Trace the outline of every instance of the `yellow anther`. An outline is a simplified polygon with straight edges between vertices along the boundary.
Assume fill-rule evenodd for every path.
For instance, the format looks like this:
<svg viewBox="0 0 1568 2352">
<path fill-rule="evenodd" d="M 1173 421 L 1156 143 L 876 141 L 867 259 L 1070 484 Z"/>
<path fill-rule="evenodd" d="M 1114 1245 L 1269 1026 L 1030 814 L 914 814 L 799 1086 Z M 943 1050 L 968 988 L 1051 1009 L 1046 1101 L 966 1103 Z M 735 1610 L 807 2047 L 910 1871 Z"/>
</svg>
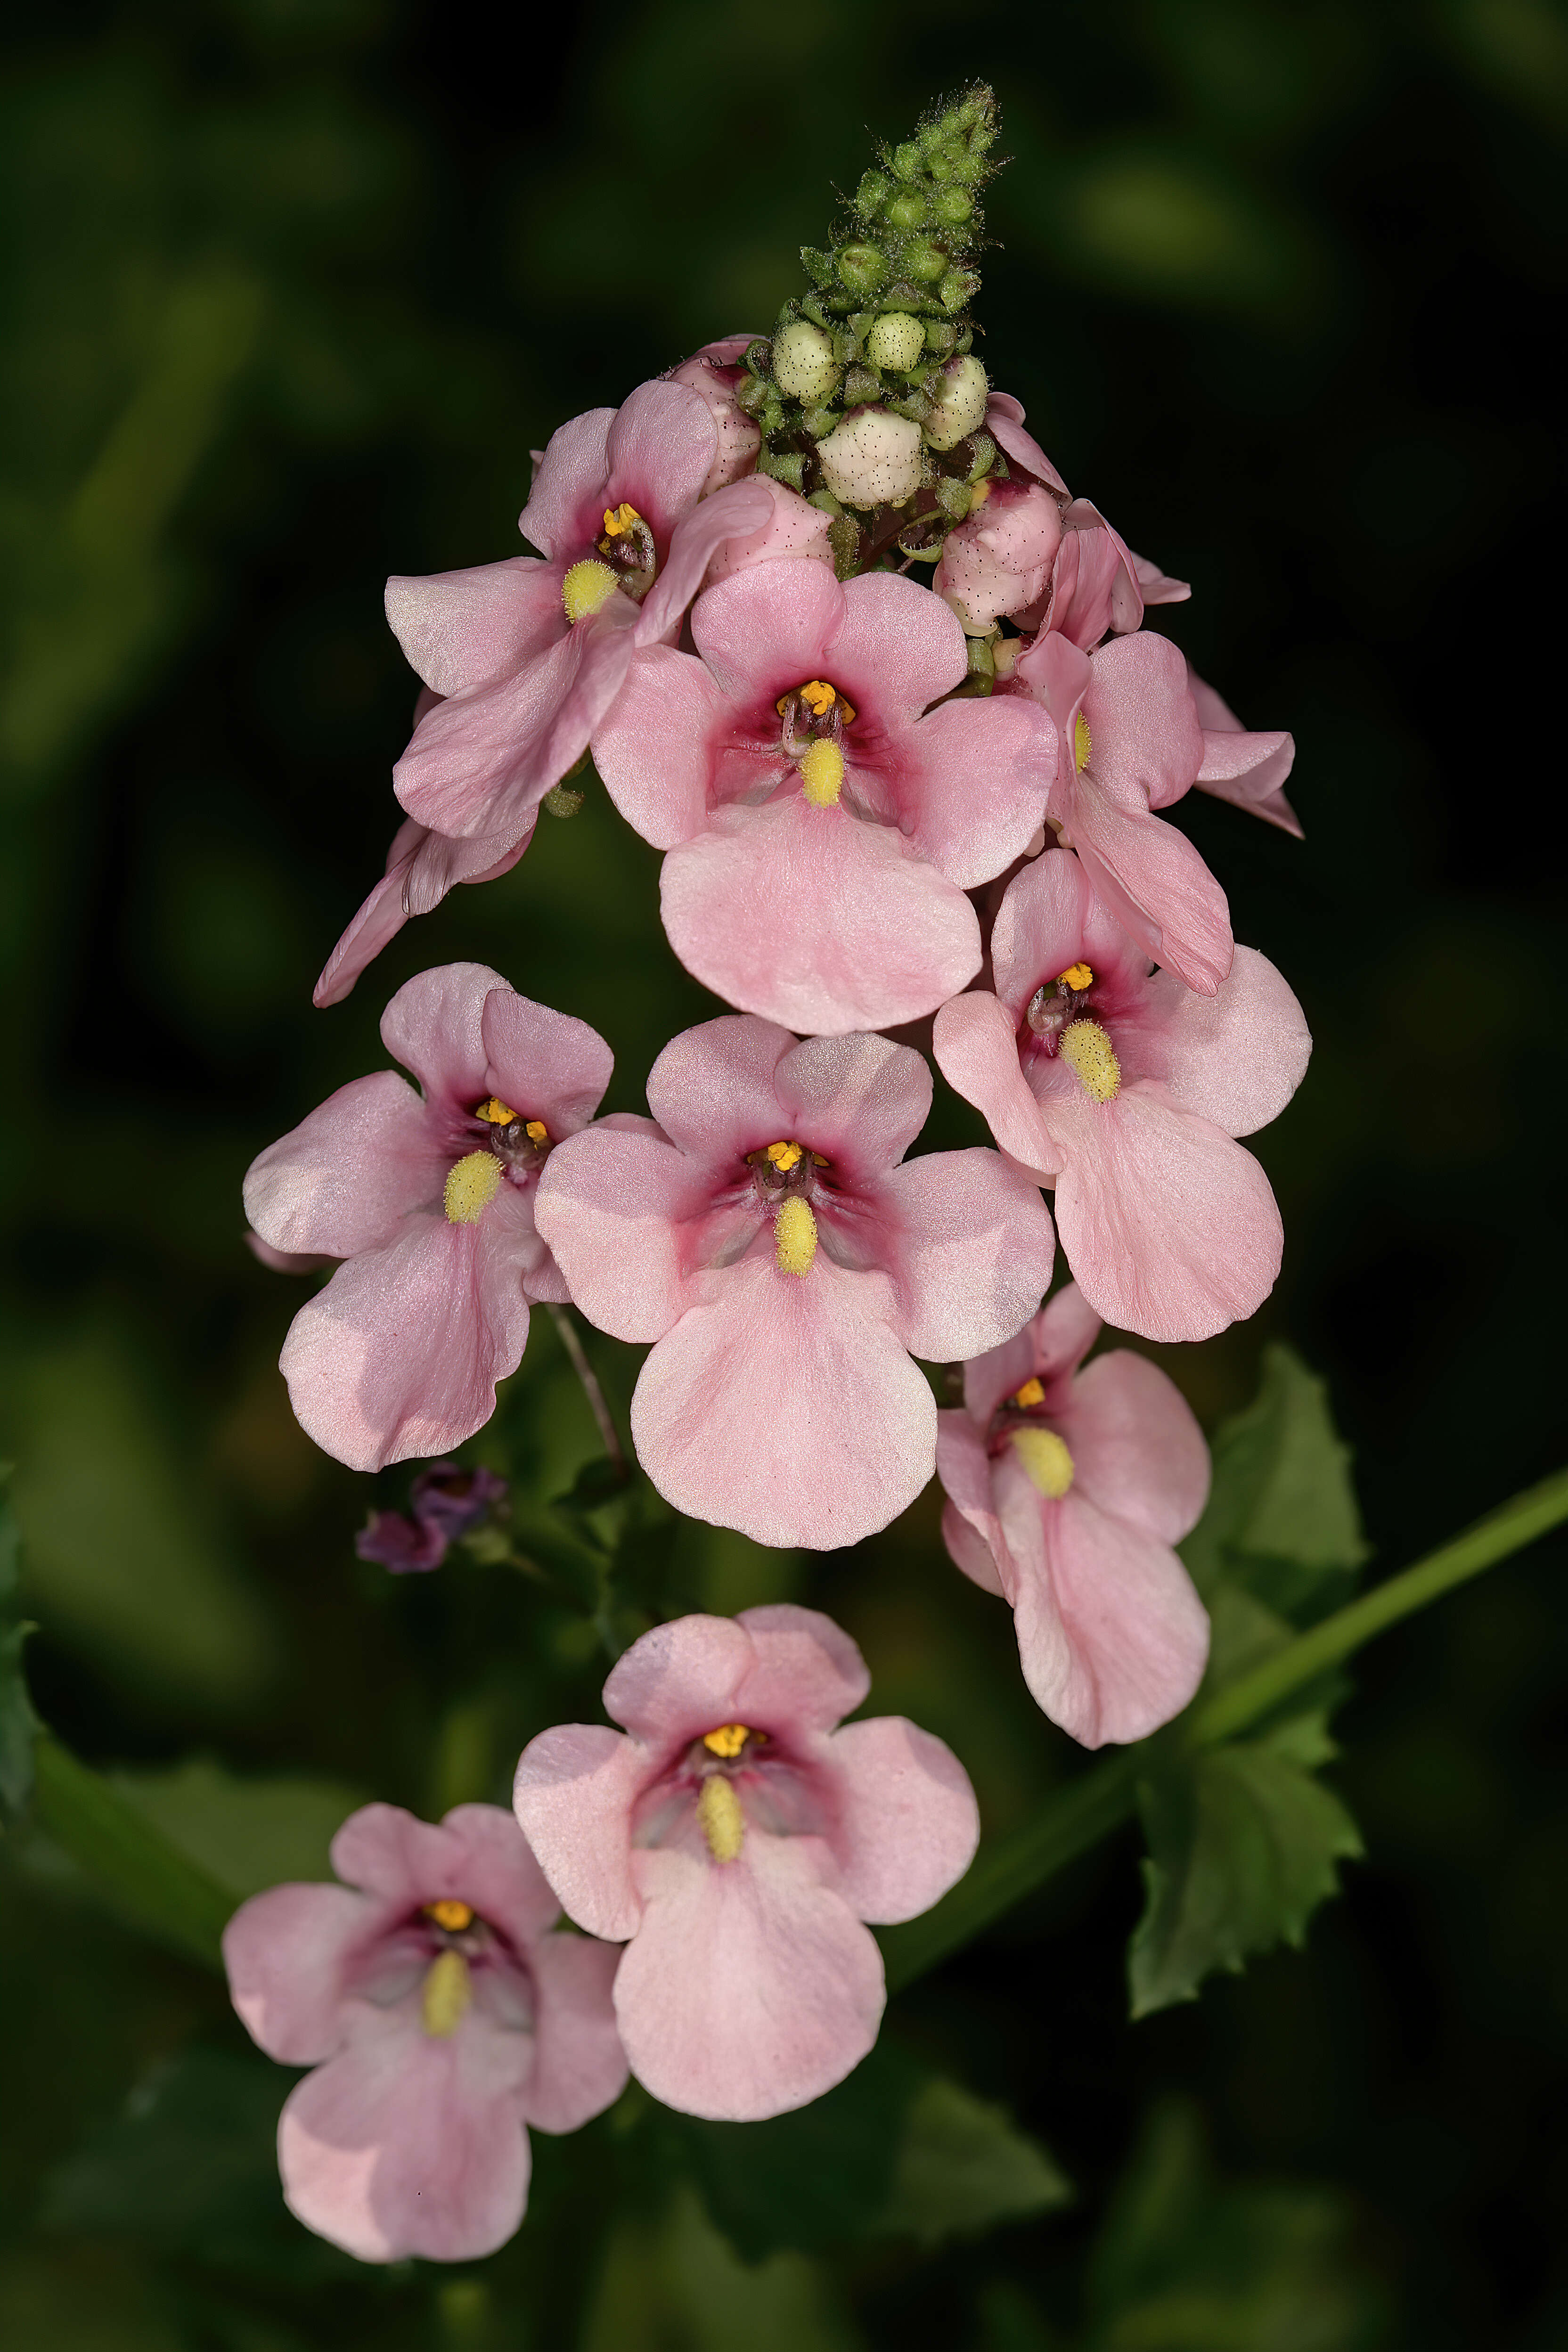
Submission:
<svg viewBox="0 0 1568 2352">
<path fill-rule="evenodd" d="M 618 585 L 617 574 L 607 562 L 595 559 L 584 559 L 567 569 L 563 583 L 563 604 L 568 623 L 573 624 L 596 614 L 616 592 Z"/>
<path fill-rule="evenodd" d="M 510 1124 L 519 1116 L 515 1111 L 497 1097 L 492 1097 L 478 1107 L 475 1116 L 487 1123 L 504 1126 Z"/>
<path fill-rule="evenodd" d="M 802 700 L 805 702 L 816 717 L 823 717 L 837 700 L 836 689 L 831 684 L 822 680 L 814 680 L 806 683 L 799 690 Z"/>
<path fill-rule="evenodd" d="M 837 743 L 822 738 L 811 743 L 800 762 L 803 793 L 807 803 L 819 808 L 832 807 L 838 803 L 846 772 L 843 755 Z"/>
<path fill-rule="evenodd" d="M 1094 973 L 1087 962 L 1078 961 L 1068 967 L 1058 976 L 1058 984 L 1064 984 L 1077 992 L 1087 992 L 1094 983 Z"/>
<path fill-rule="evenodd" d="M 812 1265 L 817 1248 L 817 1224 L 810 1205 L 800 1196 L 791 1196 L 781 1204 L 775 1219 L 775 1262 L 779 1272 L 805 1277 Z"/>
<path fill-rule="evenodd" d="M 447 1219 L 457 1225 L 476 1223 L 497 1193 L 503 1173 L 501 1163 L 489 1150 L 479 1150 L 465 1156 L 449 1169 L 444 1190 L 444 1206 Z"/>
<path fill-rule="evenodd" d="M 623 503 L 615 509 L 606 509 L 604 513 L 604 525 L 605 536 L 612 538 L 625 535 L 642 520 L 640 514 L 629 503 Z"/>
<path fill-rule="evenodd" d="M 804 1156 L 802 1147 L 795 1141 L 776 1141 L 766 1148 L 765 1157 L 780 1172 L 786 1172 L 795 1167 Z"/>
<path fill-rule="evenodd" d="M 814 1165 L 820 1167 L 826 1167 L 829 1165 L 829 1161 L 825 1155 L 813 1151 L 811 1155 Z"/>
<path fill-rule="evenodd" d="M 1115 1098 L 1121 1088 L 1120 1063 L 1106 1030 L 1096 1021 L 1080 1018 L 1069 1024 L 1061 1034 L 1059 1052 L 1092 1099 L 1103 1103 Z"/>
<path fill-rule="evenodd" d="M 458 1898 L 441 1898 L 424 1906 L 426 1915 L 447 1932 L 458 1933 L 466 1929 L 472 1924 L 475 1915 L 470 1906 Z"/>
<path fill-rule="evenodd" d="M 972 487 L 969 510 L 971 514 L 989 499 L 993 490 L 993 483 L 988 479 L 983 479 Z"/>
<path fill-rule="evenodd" d="M 545 1143 L 548 1139 L 548 1130 L 544 1122 L 536 1119 L 525 1122 L 524 1132 L 530 1141 L 537 1145 Z"/>
<path fill-rule="evenodd" d="M 421 1999 L 422 2021 L 426 2033 L 435 2038 L 447 2038 L 456 2032 L 471 2002 L 472 1990 L 468 1964 L 461 1952 L 448 1948 L 437 1956 L 426 1976 Z"/>
<path fill-rule="evenodd" d="M 713 1860 L 721 1864 L 731 1862 L 740 1856 L 744 1839 L 745 1821 L 741 1802 L 729 1779 L 721 1774 L 710 1774 L 702 1783 L 697 1804 L 698 1819 Z"/>
<path fill-rule="evenodd" d="M 718 1727 L 702 1736 L 702 1744 L 710 1752 L 723 1759 L 731 1759 L 740 1753 L 750 1735 L 749 1727 L 737 1723 L 731 1723 Z"/>
<path fill-rule="evenodd" d="M 1030 1377 L 1013 1395 L 1011 1402 L 1023 1410 L 1039 1405 L 1044 1402 L 1045 1391 L 1043 1384 L 1037 1377 Z"/>
<path fill-rule="evenodd" d="M 1088 720 L 1081 709 L 1077 717 L 1074 732 L 1074 758 L 1076 770 L 1080 772 L 1086 768 L 1091 754 L 1091 735 Z"/>
<path fill-rule="evenodd" d="M 1027 1427 L 1014 1431 L 1011 1442 L 1030 1481 L 1041 1495 L 1051 1499 L 1061 1499 L 1072 1486 L 1075 1472 L 1071 1454 L 1063 1440 L 1052 1431 L 1037 1427 Z"/>
</svg>

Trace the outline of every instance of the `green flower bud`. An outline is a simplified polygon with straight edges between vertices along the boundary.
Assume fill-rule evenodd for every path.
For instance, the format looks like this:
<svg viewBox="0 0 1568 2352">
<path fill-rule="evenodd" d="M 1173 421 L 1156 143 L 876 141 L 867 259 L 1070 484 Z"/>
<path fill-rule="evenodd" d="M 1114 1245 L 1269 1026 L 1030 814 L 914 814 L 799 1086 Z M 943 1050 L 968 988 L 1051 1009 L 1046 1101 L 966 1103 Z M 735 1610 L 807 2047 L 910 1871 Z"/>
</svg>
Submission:
<svg viewBox="0 0 1568 2352">
<path fill-rule="evenodd" d="M 841 420 L 842 414 L 840 410 L 823 404 L 804 409 L 800 420 L 802 428 L 815 439 L 820 439 L 831 433 Z"/>
<path fill-rule="evenodd" d="M 853 365 L 846 372 L 843 388 L 843 400 L 847 408 L 879 400 L 882 391 L 881 376 L 873 370 L 863 365 Z"/>
<path fill-rule="evenodd" d="M 978 290 L 980 282 L 979 274 L 971 270 L 953 268 L 943 277 L 938 290 L 940 299 L 948 312 L 956 314 L 963 310 Z"/>
<path fill-rule="evenodd" d="M 919 142 L 911 141 L 901 143 L 894 149 L 890 163 L 893 172 L 900 180 L 912 181 L 918 177 L 925 159 Z"/>
<path fill-rule="evenodd" d="M 973 453 L 966 478 L 973 485 L 982 479 L 997 462 L 997 450 L 995 443 L 988 434 L 980 431 L 973 436 L 971 446 Z"/>
<path fill-rule="evenodd" d="M 887 276 L 887 263 L 880 247 L 868 243 L 857 242 L 841 247 L 835 257 L 837 278 L 851 294 L 864 299 L 876 293 Z"/>
<path fill-rule="evenodd" d="M 956 331 L 948 320 L 932 320 L 926 322 L 924 328 L 924 342 L 926 351 L 939 357 L 946 357 L 952 351 L 956 339 Z"/>
<path fill-rule="evenodd" d="M 885 216 L 890 226 L 900 233 L 921 228 L 927 217 L 927 205 L 924 196 L 913 190 L 898 194 L 887 205 Z"/>
<path fill-rule="evenodd" d="M 892 184 L 883 173 L 871 169 L 863 173 L 854 201 L 856 210 L 866 219 L 873 216 L 891 193 Z"/>
<path fill-rule="evenodd" d="M 747 376 L 736 386 L 735 396 L 737 404 L 749 416 L 760 417 L 772 396 L 772 387 L 766 381 L 753 376 Z"/>
<path fill-rule="evenodd" d="M 942 279 L 945 285 L 947 276 L 968 273 L 949 273 L 949 257 L 941 247 L 923 240 L 912 243 L 905 251 L 904 263 L 907 275 L 919 285 L 931 285 Z"/>
<path fill-rule="evenodd" d="M 972 504 L 973 494 L 968 483 L 949 476 L 941 478 L 934 486 L 936 498 L 944 514 L 954 522 L 963 520 Z"/>
<path fill-rule="evenodd" d="M 802 317 L 784 328 L 773 340 L 773 375 L 784 396 L 815 404 L 823 402 L 837 383 L 839 370 L 834 355 L 832 337 L 822 329 Z"/>
<path fill-rule="evenodd" d="M 808 497 L 806 503 L 834 518 L 841 516 L 845 512 L 838 500 L 826 489 L 818 489 Z"/>
<path fill-rule="evenodd" d="M 876 319 L 867 338 L 866 355 L 874 366 L 904 372 L 913 369 L 925 345 L 926 332 L 919 320 L 906 313 L 885 313 Z"/>
<path fill-rule="evenodd" d="M 858 569 L 861 545 L 861 529 L 852 516 L 839 510 L 829 528 L 828 537 L 837 577 L 842 582 L 853 577 Z"/>
<path fill-rule="evenodd" d="M 952 226 L 958 226 L 969 222 L 973 211 L 973 199 L 967 190 L 959 185 L 941 188 L 933 198 L 931 209 L 937 221 Z"/>
<path fill-rule="evenodd" d="M 766 338 L 757 338 L 751 342 L 742 355 L 742 362 L 752 375 L 756 378 L 767 378 L 771 370 L 771 344 Z"/>
<path fill-rule="evenodd" d="M 557 818 L 569 818 L 578 814 L 584 805 L 584 796 L 583 791 L 572 789 L 563 783 L 557 783 L 544 795 L 541 805 L 545 812 Z"/>
<path fill-rule="evenodd" d="M 969 356 L 951 361 L 943 373 L 941 392 L 924 425 L 925 439 L 932 448 L 947 451 L 979 429 L 984 418 L 989 386 L 984 368 L 978 360 Z"/>
<path fill-rule="evenodd" d="M 776 453 L 764 449 L 758 460 L 757 472 L 784 483 L 798 492 L 804 488 L 805 456 L 796 452 Z"/>
</svg>

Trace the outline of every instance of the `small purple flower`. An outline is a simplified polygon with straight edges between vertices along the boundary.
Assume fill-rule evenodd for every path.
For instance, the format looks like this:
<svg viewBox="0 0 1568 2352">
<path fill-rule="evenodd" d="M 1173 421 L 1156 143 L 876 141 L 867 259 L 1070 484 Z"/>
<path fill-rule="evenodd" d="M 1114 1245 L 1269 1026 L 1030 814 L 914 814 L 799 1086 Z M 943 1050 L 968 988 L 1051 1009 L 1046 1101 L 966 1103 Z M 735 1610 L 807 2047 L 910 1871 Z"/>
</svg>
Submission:
<svg viewBox="0 0 1568 2352">
<path fill-rule="evenodd" d="M 411 1517 L 399 1513 L 373 1511 L 368 1525 L 355 1537 L 355 1549 L 360 1559 L 380 1563 L 395 1573 L 426 1571 L 442 1565 L 449 1545 L 481 1524 L 503 1504 L 508 1492 L 507 1481 L 481 1465 L 468 1471 L 448 1461 L 435 1463 L 415 1479 L 410 1491 Z"/>
</svg>

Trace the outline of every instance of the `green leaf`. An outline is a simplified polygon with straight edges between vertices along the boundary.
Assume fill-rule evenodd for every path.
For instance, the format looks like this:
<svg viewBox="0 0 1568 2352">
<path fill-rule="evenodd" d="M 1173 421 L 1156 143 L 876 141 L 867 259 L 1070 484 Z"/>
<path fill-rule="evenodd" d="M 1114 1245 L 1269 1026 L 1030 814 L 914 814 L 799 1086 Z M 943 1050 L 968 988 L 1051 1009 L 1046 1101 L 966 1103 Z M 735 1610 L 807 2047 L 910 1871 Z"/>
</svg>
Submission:
<svg viewBox="0 0 1568 2352">
<path fill-rule="evenodd" d="M 17 1613 L 16 1602 L 20 1580 L 20 1534 L 9 1493 L 10 1465 L 0 1465 L 0 1827 L 16 1821 L 24 1812 L 31 1797 L 34 1777 L 33 1748 L 38 1724 L 28 1697 L 22 1653 L 32 1624 Z"/>
<path fill-rule="evenodd" d="M 161 2063 L 132 2094 L 121 2116 L 90 2134 L 80 2149 L 47 2179 L 42 2205 L 45 2227 L 64 2235 L 119 2235 L 216 2266 L 280 2276 L 303 2284 L 364 2275 L 362 2266 L 307 2231 L 289 2215 L 281 2200 L 276 2153 L 277 2116 L 296 2076 L 256 2054 L 194 2047 Z"/>
<path fill-rule="evenodd" d="M 841 2293 L 828 2271 L 798 2252 L 777 2252 L 752 2266 L 736 2255 L 689 2189 L 678 2191 L 658 2223 L 625 2217 L 613 2231 L 581 2338 L 582 2352 L 860 2352 L 864 2344 L 844 2307 Z"/>
<path fill-rule="evenodd" d="M 1198 1526 L 1181 1548 L 1184 1559 L 1206 1601 L 1227 1578 L 1293 1622 L 1310 1622 L 1344 1601 L 1348 1579 L 1368 1556 L 1350 1472 L 1351 1452 L 1335 1432 L 1324 1388 L 1289 1348 L 1276 1343 L 1266 1349 L 1260 1391 L 1251 1405 L 1222 1425 L 1213 1444 L 1214 1477 L 1209 1504 Z"/>
<path fill-rule="evenodd" d="M 238 1899 L 285 1881 L 330 1879 L 329 1845 L 340 1824 L 365 1800 L 361 1794 L 337 1783 L 296 1774 L 239 1780 L 211 1758 L 192 1758 L 173 1768 L 153 1771 L 116 1771 L 110 1781 L 174 1844 Z"/>
<path fill-rule="evenodd" d="M 952 2081 L 933 2075 L 916 2094 L 908 2109 L 887 2199 L 877 2223 L 877 2234 L 909 2236 L 930 2247 L 950 2237 L 973 2237 L 998 2225 L 1069 2204 L 1074 2197 L 1071 2185 L 1044 2147 L 1020 2131 L 1002 2106 L 979 2100 Z"/>
<path fill-rule="evenodd" d="M 1217 1968 L 1239 1971 L 1248 1956 L 1283 1940 L 1300 1947 L 1312 1910 L 1337 1889 L 1337 1862 L 1363 1851 L 1356 1826 L 1340 1801 L 1314 1777 L 1314 1769 L 1335 1754 L 1321 1712 L 1298 1715 L 1258 1739 L 1189 1755 L 1139 1781 L 1139 1807 L 1150 1845 L 1145 1865 L 1146 1906 L 1128 1953 L 1133 2017 L 1195 1997 L 1201 1980 Z"/>
</svg>

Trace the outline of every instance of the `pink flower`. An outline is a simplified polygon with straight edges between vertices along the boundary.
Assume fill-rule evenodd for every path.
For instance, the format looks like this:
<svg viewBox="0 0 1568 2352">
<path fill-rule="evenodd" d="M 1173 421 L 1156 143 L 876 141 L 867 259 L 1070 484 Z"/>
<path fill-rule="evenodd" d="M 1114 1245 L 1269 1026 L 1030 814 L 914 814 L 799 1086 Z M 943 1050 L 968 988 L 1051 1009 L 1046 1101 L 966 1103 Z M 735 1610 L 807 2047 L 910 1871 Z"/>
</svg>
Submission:
<svg viewBox="0 0 1568 2352">
<path fill-rule="evenodd" d="M 1003 615 L 1016 613 L 1043 600 L 1062 536 L 1061 504 L 1047 489 L 1032 481 L 1010 481 L 977 485 L 978 504 L 946 538 L 931 584 L 939 595 L 963 608 L 961 617 L 979 628 Z"/>
<path fill-rule="evenodd" d="M 761 427 L 741 408 L 734 393 L 747 373 L 740 362 L 755 336 L 742 333 L 722 338 L 705 346 L 668 373 L 666 380 L 695 391 L 705 402 L 715 423 L 717 447 L 700 494 L 705 497 L 753 471 L 762 446 Z"/>
<path fill-rule="evenodd" d="M 368 1525 L 354 1538 L 357 1557 L 384 1565 L 393 1573 L 426 1572 L 441 1565 L 451 1544 L 489 1521 L 507 1499 L 508 1482 L 482 1465 L 465 1471 L 450 1461 L 434 1463 L 412 1481 L 409 1515 L 372 1509 Z"/>
<path fill-rule="evenodd" d="M 1052 630 L 1040 634 L 1017 659 L 1014 677 L 1050 714 L 1058 728 L 1059 749 L 1047 813 L 1063 844 L 1075 847 L 1100 898 L 1150 956 L 1174 971 L 1193 988 L 1212 995 L 1230 969 L 1234 946 L 1226 896 L 1186 836 L 1152 813 L 1183 796 L 1198 775 L 1206 747 L 1188 686 L 1185 659 L 1169 641 L 1146 630 L 1117 636 L 1089 656 L 1068 638 Z"/>
<path fill-rule="evenodd" d="M 1300 839 L 1303 831 L 1282 789 L 1293 765 L 1294 743 L 1290 734 L 1281 731 L 1250 732 L 1245 730 L 1220 695 L 1189 669 L 1189 684 L 1204 734 L 1204 758 L 1195 780 L 1198 789 L 1247 809 Z"/>
<path fill-rule="evenodd" d="M 535 1738 L 521 1759 L 514 1793 L 518 1816 L 566 1911 L 591 1933 L 627 1941 L 615 1989 L 616 2017 L 634 2074 L 665 2105 L 707 2117 L 753 2121 L 806 2104 L 844 2077 L 873 2046 L 886 1997 L 880 1952 L 863 1923 L 904 1921 L 929 1908 L 968 1868 L 979 1832 L 973 1794 L 963 1769 L 943 1743 L 897 1717 L 834 1727 L 866 1697 L 869 1680 L 857 1645 L 825 1615 L 787 1604 L 748 1610 L 733 1621 L 695 1614 L 650 1631 L 622 1657 L 605 1685 L 605 1706 L 630 1736 L 595 1726 L 563 1726 Z"/>
<path fill-rule="evenodd" d="M 1076 1281 L 1093 1311 L 1117 1325 L 1155 1340 L 1202 1339 L 1253 1312 L 1273 1286 L 1283 1249 L 1280 1219 L 1265 1173 L 1234 1139 L 1277 1117 L 1301 1080 L 1311 1044 L 1298 1002 L 1272 965 L 1258 952 L 1238 946 L 1229 975 L 1209 997 L 1190 992 L 1173 972 L 1151 972 L 1147 957 L 1102 906 L 1077 857 L 1055 848 L 1024 869 L 1007 887 L 991 938 L 996 994 L 972 992 L 943 1007 L 935 1023 L 934 1055 L 950 1083 L 983 1112 L 1004 1151 L 1044 1182 L 1055 1181 L 1056 1221 Z"/>
<path fill-rule="evenodd" d="M 822 563 L 767 561 L 723 582 L 699 599 L 690 621 L 699 658 L 661 646 L 638 651 L 615 709 L 595 735 L 595 758 L 612 798 L 643 836 L 666 851 L 661 898 L 667 934 L 687 969 L 734 1004 L 804 1031 L 834 1034 L 919 1019 L 967 982 L 981 964 L 979 925 L 964 891 L 994 877 L 1023 850 L 1040 824 L 1055 757 L 1054 730 L 1021 698 L 941 702 L 966 674 L 964 635 L 942 601 L 910 579 L 879 572 L 840 583 Z"/>
<path fill-rule="evenodd" d="M 515 1822 L 500 1807 L 466 1803 L 432 1826 L 389 1804 L 371 1804 L 350 1816 L 332 1841 L 331 1864 L 345 1885 L 283 1884 L 243 1903 L 224 1931 L 224 1953 L 235 2007 L 255 2041 L 277 2061 L 313 2068 L 288 2096 L 279 2126 L 279 2156 L 286 2203 L 305 2225 L 364 2262 L 473 2260 L 492 2252 L 514 2233 L 524 2212 L 531 2165 L 527 2126 L 554 2134 L 574 2131 L 616 2099 L 627 2077 L 610 2000 L 618 1952 L 582 1936 L 549 1932 L 560 1908 Z"/>
<path fill-rule="evenodd" d="M 434 833 L 463 839 L 480 835 L 517 845 L 544 793 L 575 764 L 620 688 L 634 645 L 673 637 L 713 555 L 728 537 L 762 527 L 771 508 L 756 486 L 741 482 L 703 499 L 703 488 L 715 460 L 718 433 L 707 401 L 687 385 L 657 382 L 637 387 L 620 409 L 591 411 L 560 428 L 546 448 L 519 527 L 546 558 L 519 557 L 476 569 L 388 583 L 386 614 L 409 661 L 439 701 L 425 714 L 395 772 L 395 788 L 407 813 Z"/>
<path fill-rule="evenodd" d="M 947 1496 L 942 1532 L 953 1561 L 983 1589 L 1003 1595 L 1013 1608 L 1025 1679 L 1043 1711 L 1086 1747 L 1140 1739 L 1178 1713 L 1195 1693 L 1208 1651 L 1208 1617 L 1173 1546 L 1195 1525 L 1208 1494 L 1209 1454 L 1194 1418 L 1171 1381 L 1144 1357 L 1119 1349 L 1078 1370 L 1102 1327 L 1076 1287 L 1069 1284 L 1016 1338 L 964 1366 L 964 1410 L 941 1412 L 937 1468 Z"/>
<path fill-rule="evenodd" d="M 489 1418 L 497 1380 L 517 1369 L 527 1338 L 530 1300 L 563 1302 L 569 1294 L 533 1223 L 533 1191 L 551 1150 L 590 1120 L 612 1074 L 611 1050 L 588 1024 L 530 1002 L 485 966 L 461 962 L 418 974 L 393 997 L 380 1024 L 384 1045 L 420 1080 L 423 1097 L 390 1070 L 350 1083 L 253 1163 L 244 1186 L 247 1218 L 268 1247 L 291 1254 L 319 1252 L 347 1261 L 294 1318 L 279 1360 L 298 1419 L 315 1442 L 351 1467 L 365 1470 L 455 1447 Z"/>
<path fill-rule="evenodd" d="M 834 1549 L 875 1532 L 914 1500 L 934 1466 L 935 1406 L 911 1356 L 958 1360 L 1013 1334 L 1035 1307 L 1049 1275 L 1054 1245 L 1048 1215 L 1027 1180 L 984 1149 L 942 1152 L 899 1165 L 930 1110 L 931 1077 L 921 1055 L 878 1035 L 797 1041 L 786 1031 L 755 1018 L 723 1016 L 684 1033 L 655 1062 L 647 1094 L 658 1124 L 593 1127 L 552 1153 L 539 1191 L 536 1219 L 583 1312 L 615 1337 L 655 1344 L 638 1378 L 630 1416 L 637 1454 L 653 1484 L 682 1513 L 742 1530 L 764 1545 Z"/>
</svg>

